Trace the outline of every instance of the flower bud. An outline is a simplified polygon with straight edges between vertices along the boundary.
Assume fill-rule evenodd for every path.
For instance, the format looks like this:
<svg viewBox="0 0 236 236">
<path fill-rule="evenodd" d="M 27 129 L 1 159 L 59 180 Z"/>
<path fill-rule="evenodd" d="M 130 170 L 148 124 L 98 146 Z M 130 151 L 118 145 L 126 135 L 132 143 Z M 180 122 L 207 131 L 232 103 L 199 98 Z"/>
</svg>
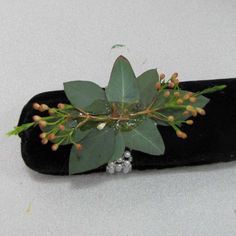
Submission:
<svg viewBox="0 0 236 236">
<path fill-rule="evenodd" d="M 66 130 L 65 129 L 65 126 L 61 124 L 57 127 L 62 131 Z"/>
<path fill-rule="evenodd" d="M 171 82 L 168 84 L 169 89 L 170 88 L 171 89 L 175 87 L 175 83 Z"/>
<path fill-rule="evenodd" d="M 42 133 L 38 136 L 42 139 L 46 138 L 47 134 L 46 133 Z"/>
<path fill-rule="evenodd" d="M 205 110 L 199 107 L 197 107 L 196 110 L 200 115 L 206 115 L 206 114 Z"/>
<path fill-rule="evenodd" d="M 33 103 L 33 107 L 32 105 L 33 109 L 38 110 L 39 110 L 40 106 L 38 103 Z"/>
<path fill-rule="evenodd" d="M 78 144 L 75 145 L 78 152 L 79 151 L 82 149 L 82 145 L 78 143 Z"/>
<path fill-rule="evenodd" d="M 176 102 L 178 105 L 182 105 L 183 104 L 183 100 L 179 98 L 179 100 L 178 98 Z"/>
<path fill-rule="evenodd" d="M 187 105 L 186 108 L 187 111 L 191 111 L 189 112 L 195 111 L 194 107 L 190 105 Z"/>
<path fill-rule="evenodd" d="M 162 89 L 161 88 L 161 84 L 162 83 L 158 82 L 155 84 L 155 88 L 158 90 Z"/>
<path fill-rule="evenodd" d="M 193 92 L 188 92 L 189 97 L 192 97 L 193 96 Z"/>
<path fill-rule="evenodd" d="M 186 139 L 187 138 L 187 134 L 184 132 L 182 132 L 182 139 Z"/>
<path fill-rule="evenodd" d="M 37 115 L 34 115 L 33 118 L 34 121 L 37 122 L 41 120 L 43 118 Z"/>
<path fill-rule="evenodd" d="M 176 79 L 178 77 L 178 73 L 176 72 L 172 74 L 171 79 Z"/>
<path fill-rule="evenodd" d="M 182 138 L 182 133 L 184 133 L 180 130 L 177 130 L 176 133 L 177 137 Z"/>
<path fill-rule="evenodd" d="M 48 139 L 51 141 L 55 139 L 56 137 L 57 136 L 53 133 L 52 133 L 48 135 Z"/>
<path fill-rule="evenodd" d="M 169 97 L 170 95 L 170 91 L 168 90 L 164 93 L 164 97 Z"/>
<path fill-rule="evenodd" d="M 44 145 L 48 143 L 48 139 L 47 138 L 43 138 L 41 141 L 42 144 Z"/>
<path fill-rule="evenodd" d="M 177 97 L 181 96 L 180 95 L 180 92 L 176 91 L 175 93 L 174 91 L 174 96 Z"/>
<path fill-rule="evenodd" d="M 190 115 L 189 111 L 185 111 L 181 114 L 184 116 L 185 116 L 185 117 Z"/>
<path fill-rule="evenodd" d="M 103 123 L 99 123 L 97 126 L 97 129 L 100 130 L 101 130 L 105 127 L 107 123 L 105 122 L 101 122 Z"/>
<path fill-rule="evenodd" d="M 160 73 L 159 78 L 160 76 L 160 80 L 163 80 L 165 78 L 165 74 L 164 73 Z"/>
<path fill-rule="evenodd" d="M 41 104 L 41 110 L 44 111 L 48 110 L 50 108 L 45 104 Z"/>
<path fill-rule="evenodd" d="M 43 120 L 40 120 L 39 123 L 40 128 L 45 128 L 47 126 L 47 122 Z"/>
<path fill-rule="evenodd" d="M 57 107 L 60 109 L 64 109 L 65 108 L 65 104 L 61 103 L 58 103 Z"/>
<path fill-rule="evenodd" d="M 177 137 L 184 139 L 188 138 L 187 137 L 187 134 L 184 132 L 180 130 L 177 130 L 176 133 Z"/>
<path fill-rule="evenodd" d="M 167 120 L 170 122 L 173 122 L 175 120 L 174 116 L 170 116 L 172 115 L 168 116 Z"/>
<path fill-rule="evenodd" d="M 196 110 L 192 110 L 192 112 L 191 110 L 192 116 L 196 117 L 197 115 L 197 111 Z"/>
<path fill-rule="evenodd" d="M 56 151 L 59 147 L 59 145 L 57 144 L 53 144 L 51 147 L 52 151 Z"/>
<path fill-rule="evenodd" d="M 49 115 L 51 115 L 55 114 L 55 109 L 49 109 L 48 111 Z"/>
<path fill-rule="evenodd" d="M 188 100 L 190 98 L 189 94 L 185 94 L 183 98 L 184 100 Z"/>
<path fill-rule="evenodd" d="M 189 101 L 192 103 L 195 103 L 197 99 L 196 97 L 190 97 Z"/>
<path fill-rule="evenodd" d="M 191 125 L 194 123 L 193 120 L 186 120 L 186 124 Z"/>
</svg>

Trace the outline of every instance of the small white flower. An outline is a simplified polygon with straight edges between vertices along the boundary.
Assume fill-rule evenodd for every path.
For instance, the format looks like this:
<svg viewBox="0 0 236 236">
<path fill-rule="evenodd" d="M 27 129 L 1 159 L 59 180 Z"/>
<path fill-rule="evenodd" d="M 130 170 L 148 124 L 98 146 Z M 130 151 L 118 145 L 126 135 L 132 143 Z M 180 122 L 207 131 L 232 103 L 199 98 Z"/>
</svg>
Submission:
<svg viewBox="0 0 236 236">
<path fill-rule="evenodd" d="M 106 123 L 104 121 L 103 123 L 99 123 L 97 126 L 98 131 L 99 130 L 102 130 L 106 125 Z"/>
</svg>

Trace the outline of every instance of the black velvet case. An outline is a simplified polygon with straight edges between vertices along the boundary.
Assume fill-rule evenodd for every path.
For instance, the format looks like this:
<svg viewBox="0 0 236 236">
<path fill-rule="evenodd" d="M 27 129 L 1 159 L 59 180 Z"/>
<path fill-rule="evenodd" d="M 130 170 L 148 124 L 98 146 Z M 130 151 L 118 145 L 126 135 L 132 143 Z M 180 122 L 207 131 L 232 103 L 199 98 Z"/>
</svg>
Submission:
<svg viewBox="0 0 236 236">
<path fill-rule="evenodd" d="M 235 139 L 236 133 L 236 79 L 222 79 L 218 80 L 198 81 L 185 82 L 181 83 L 181 88 L 187 90 L 195 92 L 211 86 L 224 84 L 228 86 L 225 90 L 211 94 L 205 95 L 211 99 L 205 108 L 207 113 L 205 117 L 199 116 L 195 118 L 195 124 L 192 126 L 184 126 L 183 130 L 188 134 L 188 138 L 184 140 L 177 138 L 175 133 L 169 126 L 158 126 L 164 140 L 166 148 L 165 154 L 160 156 L 153 156 L 137 151 L 132 151 L 133 160 L 132 164 L 134 169 L 142 170 L 149 169 L 157 169 L 180 166 L 205 164 L 219 162 L 226 162 L 236 160 L 236 143 Z M 55 175 L 68 175 L 69 156 L 71 145 L 62 146 L 55 152 L 51 151 L 50 144 L 42 145 L 39 138 L 40 129 L 38 128 L 31 128 L 20 135 L 21 139 L 21 147 L 23 159 L 26 165 L 32 169 L 41 173 Z M 32 107 L 32 103 L 36 102 L 41 103 L 45 103 L 51 106 L 55 106 L 60 102 L 65 103 L 69 103 L 65 95 L 64 91 L 53 91 L 41 93 L 35 96 L 26 104 L 22 111 L 18 125 L 32 121 L 32 116 L 38 113 Z M 86 173 L 105 171 L 105 166 L 104 166 Z"/>
</svg>

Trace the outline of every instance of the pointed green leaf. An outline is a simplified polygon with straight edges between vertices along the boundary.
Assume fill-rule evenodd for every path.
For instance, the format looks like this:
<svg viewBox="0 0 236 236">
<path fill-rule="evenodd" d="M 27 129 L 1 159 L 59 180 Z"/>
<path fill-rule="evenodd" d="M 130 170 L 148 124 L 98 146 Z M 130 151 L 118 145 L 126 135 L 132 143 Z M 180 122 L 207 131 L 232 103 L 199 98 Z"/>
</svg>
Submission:
<svg viewBox="0 0 236 236">
<path fill-rule="evenodd" d="M 125 147 L 124 139 L 121 133 L 119 132 L 118 132 L 115 137 L 115 147 L 114 152 L 110 160 L 111 161 L 115 161 L 122 157 L 123 153 L 124 153 Z"/>
<path fill-rule="evenodd" d="M 149 70 L 140 75 L 137 79 L 138 86 L 140 94 L 140 100 L 141 104 L 145 107 L 149 105 L 154 100 L 152 99 L 156 96 L 157 92 L 155 85 L 159 80 L 159 76 L 156 69 L 153 69 Z"/>
<path fill-rule="evenodd" d="M 122 56 L 120 56 L 115 62 L 112 70 L 109 83 L 106 89 L 106 93 L 107 97 L 110 102 L 118 102 L 122 104 L 129 103 L 137 103 L 139 100 L 139 92 L 136 80 L 135 75 L 131 66 L 127 59 Z"/>
<path fill-rule="evenodd" d="M 162 155 L 164 152 L 165 146 L 161 135 L 156 127 L 155 123 L 154 121 L 150 119 L 146 119 L 138 126 L 134 129 L 129 132 L 124 132 L 122 133 L 125 141 L 125 145 L 131 149 L 137 150 L 140 151 L 151 154 L 152 155 Z"/>
<path fill-rule="evenodd" d="M 92 82 L 88 81 L 70 81 L 72 82 L 68 82 L 64 83 L 64 90 L 66 94 L 67 97 L 73 106 L 79 109 L 80 108 L 88 112 L 90 112 L 94 114 L 108 114 L 110 111 L 110 107 L 107 100 L 104 90 L 96 84 Z"/>
<path fill-rule="evenodd" d="M 70 153 L 69 166 L 69 173 L 71 174 L 80 173 L 95 169 L 104 164 L 109 162 L 112 156 L 114 151 L 115 139 L 115 134 L 113 129 L 109 127 L 105 127 L 102 131 L 95 129 L 91 132 L 81 141 L 82 147 L 82 151 L 77 151 L 75 147 L 73 146 Z"/>
</svg>

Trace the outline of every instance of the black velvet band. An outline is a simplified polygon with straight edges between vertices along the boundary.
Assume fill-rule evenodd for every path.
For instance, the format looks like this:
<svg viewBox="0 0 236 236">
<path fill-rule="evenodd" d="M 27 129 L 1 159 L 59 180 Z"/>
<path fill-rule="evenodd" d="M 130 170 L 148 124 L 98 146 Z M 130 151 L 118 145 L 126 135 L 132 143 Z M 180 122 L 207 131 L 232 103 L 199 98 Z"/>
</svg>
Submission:
<svg viewBox="0 0 236 236">
<path fill-rule="evenodd" d="M 181 83 L 181 89 L 195 92 L 211 86 L 223 84 L 228 85 L 225 90 L 215 93 L 206 95 L 211 100 L 205 108 L 207 113 L 205 117 L 197 116 L 193 126 L 184 126 L 183 129 L 189 135 L 188 139 L 184 140 L 177 138 L 175 133 L 169 126 L 158 126 L 164 140 L 166 148 L 165 154 L 161 156 L 153 156 L 137 151 L 132 151 L 133 161 L 133 169 L 145 170 L 146 169 L 156 169 L 179 166 L 190 165 L 196 165 L 220 162 L 224 162 L 236 160 L 236 146 L 235 142 L 236 128 L 236 79 L 223 79 L 219 80 L 195 81 Z M 68 170 L 69 156 L 71 145 L 61 146 L 56 153 L 51 151 L 50 144 L 42 145 L 39 138 L 40 129 L 38 127 L 31 128 L 20 135 L 21 139 L 21 144 L 22 156 L 27 166 L 34 170 L 44 174 L 63 175 L 68 175 Z M 32 121 L 32 116 L 38 113 L 32 109 L 32 103 L 36 102 L 48 104 L 50 107 L 55 106 L 60 102 L 65 103 L 69 103 L 63 91 L 53 91 L 39 94 L 33 97 L 25 106 L 20 117 L 18 125 Z M 105 165 L 95 170 L 89 172 L 105 171 Z"/>
</svg>

